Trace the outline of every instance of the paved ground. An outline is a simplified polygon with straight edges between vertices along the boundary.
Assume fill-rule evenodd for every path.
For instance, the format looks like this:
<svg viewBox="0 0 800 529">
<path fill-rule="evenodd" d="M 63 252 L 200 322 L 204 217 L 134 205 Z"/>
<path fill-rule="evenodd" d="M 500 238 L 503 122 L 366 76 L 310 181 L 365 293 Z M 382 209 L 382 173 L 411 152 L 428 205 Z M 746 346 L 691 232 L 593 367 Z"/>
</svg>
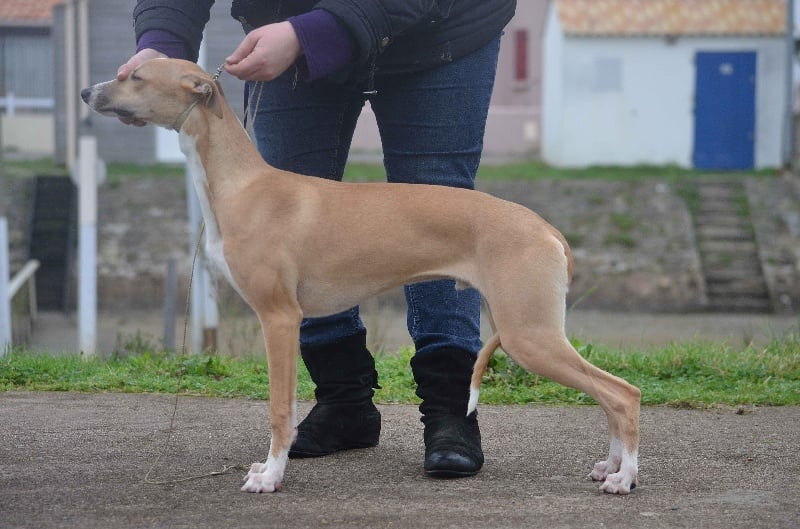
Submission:
<svg viewBox="0 0 800 529">
<path fill-rule="evenodd" d="M 143 478 L 162 450 L 174 401 L 170 396 L 8 392 L 0 396 L 0 528 L 186 528 L 339 527 L 479 528 L 678 527 L 715 529 L 748 528 L 797 528 L 800 524 L 800 407 L 705 411 L 650 408 L 642 410 L 641 485 L 629 497 L 604 496 L 586 476 L 592 463 L 606 452 L 603 414 L 597 407 L 480 407 L 487 464 L 475 478 L 447 481 L 427 479 L 421 471 L 422 450 L 421 429 L 414 406 L 382 406 L 384 430 L 379 447 L 320 459 L 291 462 L 283 492 L 258 496 L 239 492 L 242 471 L 173 485 L 144 485 Z M 163 479 L 218 470 L 225 465 L 245 465 L 265 456 L 268 439 L 266 403 L 241 400 L 180 398 L 174 437 L 153 477 Z"/>
<path fill-rule="evenodd" d="M 422 429 L 414 406 L 382 406 L 384 428 L 380 447 L 316 460 L 291 461 L 284 490 L 276 495 L 254 495 L 238 492 L 243 471 L 178 484 L 148 485 L 142 480 L 163 449 L 175 398 L 155 395 L 97 395 L 10 392 L 0 395 L 0 528 L 108 528 L 389 527 L 460 528 L 576 527 L 800 528 L 800 407 L 702 411 L 647 407 L 642 411 L 641 484 L 629 498 L 606 496 L 585 475 L 606 450 L 606 429 L 602 413 L 597 407 L 480 407 L 487 464 L 477 477 L 454 481 L 429 480 L 422 472 Z M 238 400 L 180 398 L 174 435 L 153 477 L 170 479 L 263 460 L 268 446 L 267 403 Z M 693 339 L 725 341 L 733 345 L 763 341 L 797 326 L 797 316 L 715 315 L 675 316 L 574 311 L 567 320 L 570 334 L 588 342 L 635 348 Z M 157 342 L 164 326 L 158 313 L 100 314 L 98 342 L 105 353 L 137 332 Z M 402 315 L 385 308 L 365 315 L 374 347 L 392 348 L 409 342 Z M 75 326 L 70 317 L 44 314 L 38 325 L 33 345 L 57 351 L 74 350 Z M 261 348 L 257 330 L 244 320 L 222 322 L 220 344 L 241 351 Z"/>
</svg>

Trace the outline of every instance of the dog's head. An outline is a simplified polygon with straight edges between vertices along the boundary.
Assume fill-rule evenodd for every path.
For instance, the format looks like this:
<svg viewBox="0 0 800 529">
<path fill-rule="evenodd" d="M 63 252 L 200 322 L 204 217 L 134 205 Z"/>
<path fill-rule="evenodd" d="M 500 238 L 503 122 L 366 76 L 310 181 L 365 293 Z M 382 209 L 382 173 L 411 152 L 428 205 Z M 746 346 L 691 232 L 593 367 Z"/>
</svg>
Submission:
<svg viewBox="0 0 800 529">
<path fill-rule="evenodd" d="M 222 118 L 222 93 L 219 84 L 206 72 L 194 63 L 176 59 L 153 59 L 142 64 L 137 68 L 125 80 L 114 80 L 98 84 L 82 90 L 81 97 L 92 109 L 101 114 L 131 121 L 140 121 L 170 128 L 179 129 L 189 112 L 198 105 L 203 105 L 218 117 Z"/>
</svg>

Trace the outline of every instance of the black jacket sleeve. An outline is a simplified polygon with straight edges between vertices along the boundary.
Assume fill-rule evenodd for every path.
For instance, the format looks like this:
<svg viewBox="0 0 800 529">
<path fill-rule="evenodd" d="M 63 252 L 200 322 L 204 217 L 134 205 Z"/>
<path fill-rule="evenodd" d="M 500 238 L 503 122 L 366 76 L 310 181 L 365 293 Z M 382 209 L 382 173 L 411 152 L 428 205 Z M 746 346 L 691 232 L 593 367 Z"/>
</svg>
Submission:
<svg viewBox="0 0 800 529">
<path fill-rule="evenodd" d="M 184 40 L 189 47 L 192 54 L 191 59 L 197 61 L 204 28 L 210 17 L 210 10 L 215 0 L 172 0 L 168 3 L 161 0 L 138 0 L 133 12 L 135 33 L 137 41 L 144 32 L 151 29 L 158 29 L 168 31 Z"/>
<path fill-rule="evenodd" d="M 385 0 L 381 1 L 371 0 L 320 0 L 315 7 L 329 11 L 346 27 L 355 40 L 360 52 L 356 62 L 360 64 L 367 63 L 370 59 L 393 43 L 396 37 L 427 18 L 435 19 L 441 16 L 440 5 L 452 5 L 453 0 Z"/>
</svg>

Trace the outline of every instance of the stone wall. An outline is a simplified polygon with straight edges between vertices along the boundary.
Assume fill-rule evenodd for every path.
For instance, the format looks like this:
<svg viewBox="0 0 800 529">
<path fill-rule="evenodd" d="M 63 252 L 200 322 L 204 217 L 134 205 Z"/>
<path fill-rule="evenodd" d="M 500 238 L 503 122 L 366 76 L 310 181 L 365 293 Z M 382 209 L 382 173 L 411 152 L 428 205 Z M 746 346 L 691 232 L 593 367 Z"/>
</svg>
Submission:
<svg viewBox="0 0 800 529">
<path fill-rule="evenodd" d="M 701 264 L 696 250 L 690 212 L 672 184 L 654 179 L 634 181 L 578 180 L 506 181 L 481 181 L 478 189 L 529 206 L 556 226 L 569 239 L 575 259 L 575 274 L 567 305 L 585 308 L 657 312 L 702 311 L 705 301 Z M 105 183 L 99 191 L 98 253 L 99 301 L 102 308 L 157 308 L 163 304 L 163 285 L 168 259 L 176 258 L 184 290 L 194 243 L 189 241 L 186 217 L 186 187 L 183 177 L 148 175 Z M 800 311 L 800 185 L 795 177 L 760 177 L 747 179 L 753 221 L 768 281 L 783 311 Z M 9 216 L 12 242 L 12 271 L 20 267 L 24 258 L 30 180 L 23 178 L 5 178 L 0 184 L 0 215 Z M 403 303 L 399 292 L 381 298 L 387 303 Z M 219 289 L 224 296 L 232 295 L 222 280 Z"/>
</svg>

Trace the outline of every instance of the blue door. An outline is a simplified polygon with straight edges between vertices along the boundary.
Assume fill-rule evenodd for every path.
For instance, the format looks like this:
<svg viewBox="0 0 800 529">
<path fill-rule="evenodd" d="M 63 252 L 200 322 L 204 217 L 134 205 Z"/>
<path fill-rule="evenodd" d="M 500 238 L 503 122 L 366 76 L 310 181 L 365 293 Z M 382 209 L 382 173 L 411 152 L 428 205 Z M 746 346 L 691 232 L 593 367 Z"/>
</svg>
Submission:
<svg viewBox="0 0 800 529">
<path fill-rule="evenodd" d="M 756 52 L 697 52 L 696 59 L 695 125 L 693 165 L 700 169 L 733 170 L 754 168 Z"/>
</svg>

